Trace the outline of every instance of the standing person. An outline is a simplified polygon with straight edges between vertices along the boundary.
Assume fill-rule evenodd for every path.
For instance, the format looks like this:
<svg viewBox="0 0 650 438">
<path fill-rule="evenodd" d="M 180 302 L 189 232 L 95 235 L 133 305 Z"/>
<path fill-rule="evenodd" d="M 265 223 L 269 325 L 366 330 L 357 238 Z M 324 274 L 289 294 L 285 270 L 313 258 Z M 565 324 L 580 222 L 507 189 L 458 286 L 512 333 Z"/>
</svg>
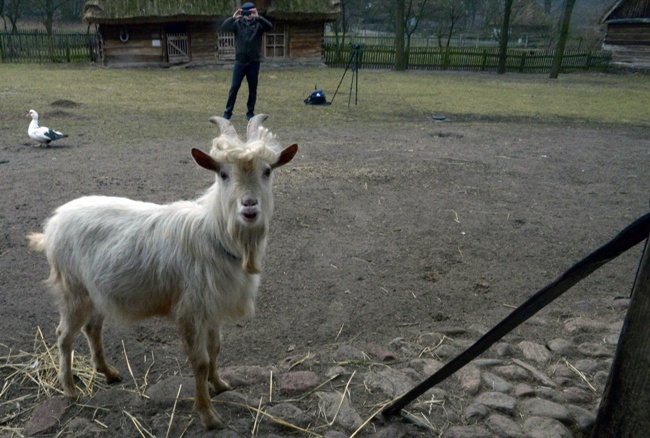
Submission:
<svg viewBox="0 0 650 438">
<path fill-rule="evenodd" d="M 230 17 L 225 20 L 221 27 L 223 31 L 235 33 L 235 48 L 236 58 L 232 78 L 232 83 L 223 117 L 227 119 L 231 118 L 238 92 L 244 77 L 247 79 L 249 94 L 247 102 L 247 119 L 250 120 L 254 115 L 257 93 L 257 89 L 263 37 L 263 33 L 272 29 L 272 24 L 267 20 L 259 15 L 255 5 L 248 1 Z"/>
</svg>

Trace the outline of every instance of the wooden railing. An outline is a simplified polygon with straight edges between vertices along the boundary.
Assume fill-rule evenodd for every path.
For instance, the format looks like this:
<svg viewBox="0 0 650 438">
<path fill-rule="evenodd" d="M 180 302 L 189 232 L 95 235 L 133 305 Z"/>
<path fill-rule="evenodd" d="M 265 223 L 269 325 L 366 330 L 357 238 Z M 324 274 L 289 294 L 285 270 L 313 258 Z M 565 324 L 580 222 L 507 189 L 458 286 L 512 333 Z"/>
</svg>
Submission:
<svg viewBox="0 0 650 438">
<path fill-rule="evenodd" d="M 40 30 L 28 30 L 15 33 L 0 32 L 0 63 L 58 62 L 91 62 L 96 60 L 98 44 L 95 34 L 77 33 L 55 33 L 51 36 Z"/>
<path fill-rule="evenodd" d="M 409 50 L 408 57 L 408 69 L 435 70 L 497 71 L 499 53 L 498 48 L 435 48 L 416 47 Z M 511 49 L 507 51 L 506 71 L 528 73 L 546 73 L 550 71 L 555 50 L 533 50 Z M 606 70 L 609 66 L 612 53 L 601 51 L 566 50 L 563 57 L 562 72 L 581 70 Z M 369 46 L 365 45 L 358 48 L 358 68 L 393 69 L 395 62 L 395 51 L 393 46 Z M 324 44 L 324 56 L 325 64 L 331 67 L 346 67 L 349 63 L 353 56 L 353 45 L 348 44 L 341 47 L 331 44 Z"/>
</svg>

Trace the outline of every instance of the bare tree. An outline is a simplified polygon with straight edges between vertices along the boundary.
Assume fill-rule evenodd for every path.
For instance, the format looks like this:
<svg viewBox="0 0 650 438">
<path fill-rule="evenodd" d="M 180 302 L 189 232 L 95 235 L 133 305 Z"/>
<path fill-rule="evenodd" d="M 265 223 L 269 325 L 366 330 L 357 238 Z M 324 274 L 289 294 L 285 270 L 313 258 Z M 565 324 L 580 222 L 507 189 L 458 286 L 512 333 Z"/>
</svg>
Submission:
<svg viewBox="0 0 650 438">
<path fill-rule="evenodd" d="M 566 0 L 564 11 L 561 22 L 559 38 L 555 51 L 551 68 L 550 77 L 552 79 L 557 79 L 560 71 L 563 59 L 563 56 L 569 31 L 569 27 L 572 13 L 576 0 Z"/>
<path fill-rule="evenodd" d="M 35 4 L 39 11 L 42 15 L 43 23 L 45 25 L 46 31 L 48 35 L 52 35 L 54 17 L 57 11 L 67 3 L 71 0 L 35 0 Z"/>
<path fill-rule="evenodd" d="M 406 70 L 408 62 L 405 49 L 405 24 L 404 19 L 405 9 L 405 0 L 395 0 L 395 24 L 396 28 L 395 33 L 395 71 L 402 71 Z"/>
<path fill-rule="evenodd" d="M 11 26 L 11 33 L 17 33 L 17 21 L 21 18 L 22 14 L 22 0 L 8 0 L 5 5 L 5 11 L 4 15 L 9 19 Z"/>
<path fill-rule="evenodd" d="M 506 68 L 507 52 L 509 35 L 510 19 L 512 10 L 513 0 L 505 0 L 504 9 L 504 15 L 502 25 L 499 42 L 499 60 L 497 70 L 497 74 L 503 74 L 506 72 Z"/>
</svg>

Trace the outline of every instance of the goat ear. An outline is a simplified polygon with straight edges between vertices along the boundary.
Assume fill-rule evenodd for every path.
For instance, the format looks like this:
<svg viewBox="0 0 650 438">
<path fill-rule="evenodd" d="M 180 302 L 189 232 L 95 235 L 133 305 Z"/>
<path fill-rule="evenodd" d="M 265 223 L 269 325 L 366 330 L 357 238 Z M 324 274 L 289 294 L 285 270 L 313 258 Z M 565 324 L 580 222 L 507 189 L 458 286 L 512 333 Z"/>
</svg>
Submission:
<svg viewBox="0 0 650 438">
<path fill-rule="evenodd" d="M 284 165 L 290 162 L 294 157 L 297 153 L 298 149 L 298 144 L 293 144 L 282 151 L 278 160 L 271 168 L 276 168 Z"/>
<path fill-rule="evenodd" d="M 211 156 L 198 149 L 194 148 L 191 151 L 193 157 L 196 163 L 203 168 L 215 172 L 219 172 L 220 166 L 218 162 L 214 160 Z"/>
</svg>

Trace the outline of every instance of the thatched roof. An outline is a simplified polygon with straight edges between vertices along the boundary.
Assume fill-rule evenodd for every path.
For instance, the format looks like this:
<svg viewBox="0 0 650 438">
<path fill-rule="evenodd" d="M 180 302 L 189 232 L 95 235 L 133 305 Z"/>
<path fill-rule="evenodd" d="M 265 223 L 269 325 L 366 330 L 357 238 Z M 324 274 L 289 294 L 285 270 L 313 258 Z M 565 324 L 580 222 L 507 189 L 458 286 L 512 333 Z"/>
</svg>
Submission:
<svg viewBox="0 0 650 438">
<path fill-rule="evenodd" d="M 336 21 L 339 17 L 341 13 L 341 0 L 272 0 L 269 6 L 266 10 L 266 15 L 271 18 L 282 19 L 290 19 L 304 21 Z"/>
<path fill-rule="evenodd" d="M 650 23 L 650 0 L 618 0 L 606 11 L 601 20 L 601 24 L 612 23 Z"/>
<path fill-rule="evenodd" d="M 88 23 L 106 24 L 181 21 L 211 21 L 219 17 L 227 17 L 244 2 L 235 0 L 89 0 L 85 2 L 83 20 Z M 303 21 L 335 21 L 340 16 L 340 0 L 257 0 L 256 3 L 261 14 L 270 18 Z"/>
</svg>

